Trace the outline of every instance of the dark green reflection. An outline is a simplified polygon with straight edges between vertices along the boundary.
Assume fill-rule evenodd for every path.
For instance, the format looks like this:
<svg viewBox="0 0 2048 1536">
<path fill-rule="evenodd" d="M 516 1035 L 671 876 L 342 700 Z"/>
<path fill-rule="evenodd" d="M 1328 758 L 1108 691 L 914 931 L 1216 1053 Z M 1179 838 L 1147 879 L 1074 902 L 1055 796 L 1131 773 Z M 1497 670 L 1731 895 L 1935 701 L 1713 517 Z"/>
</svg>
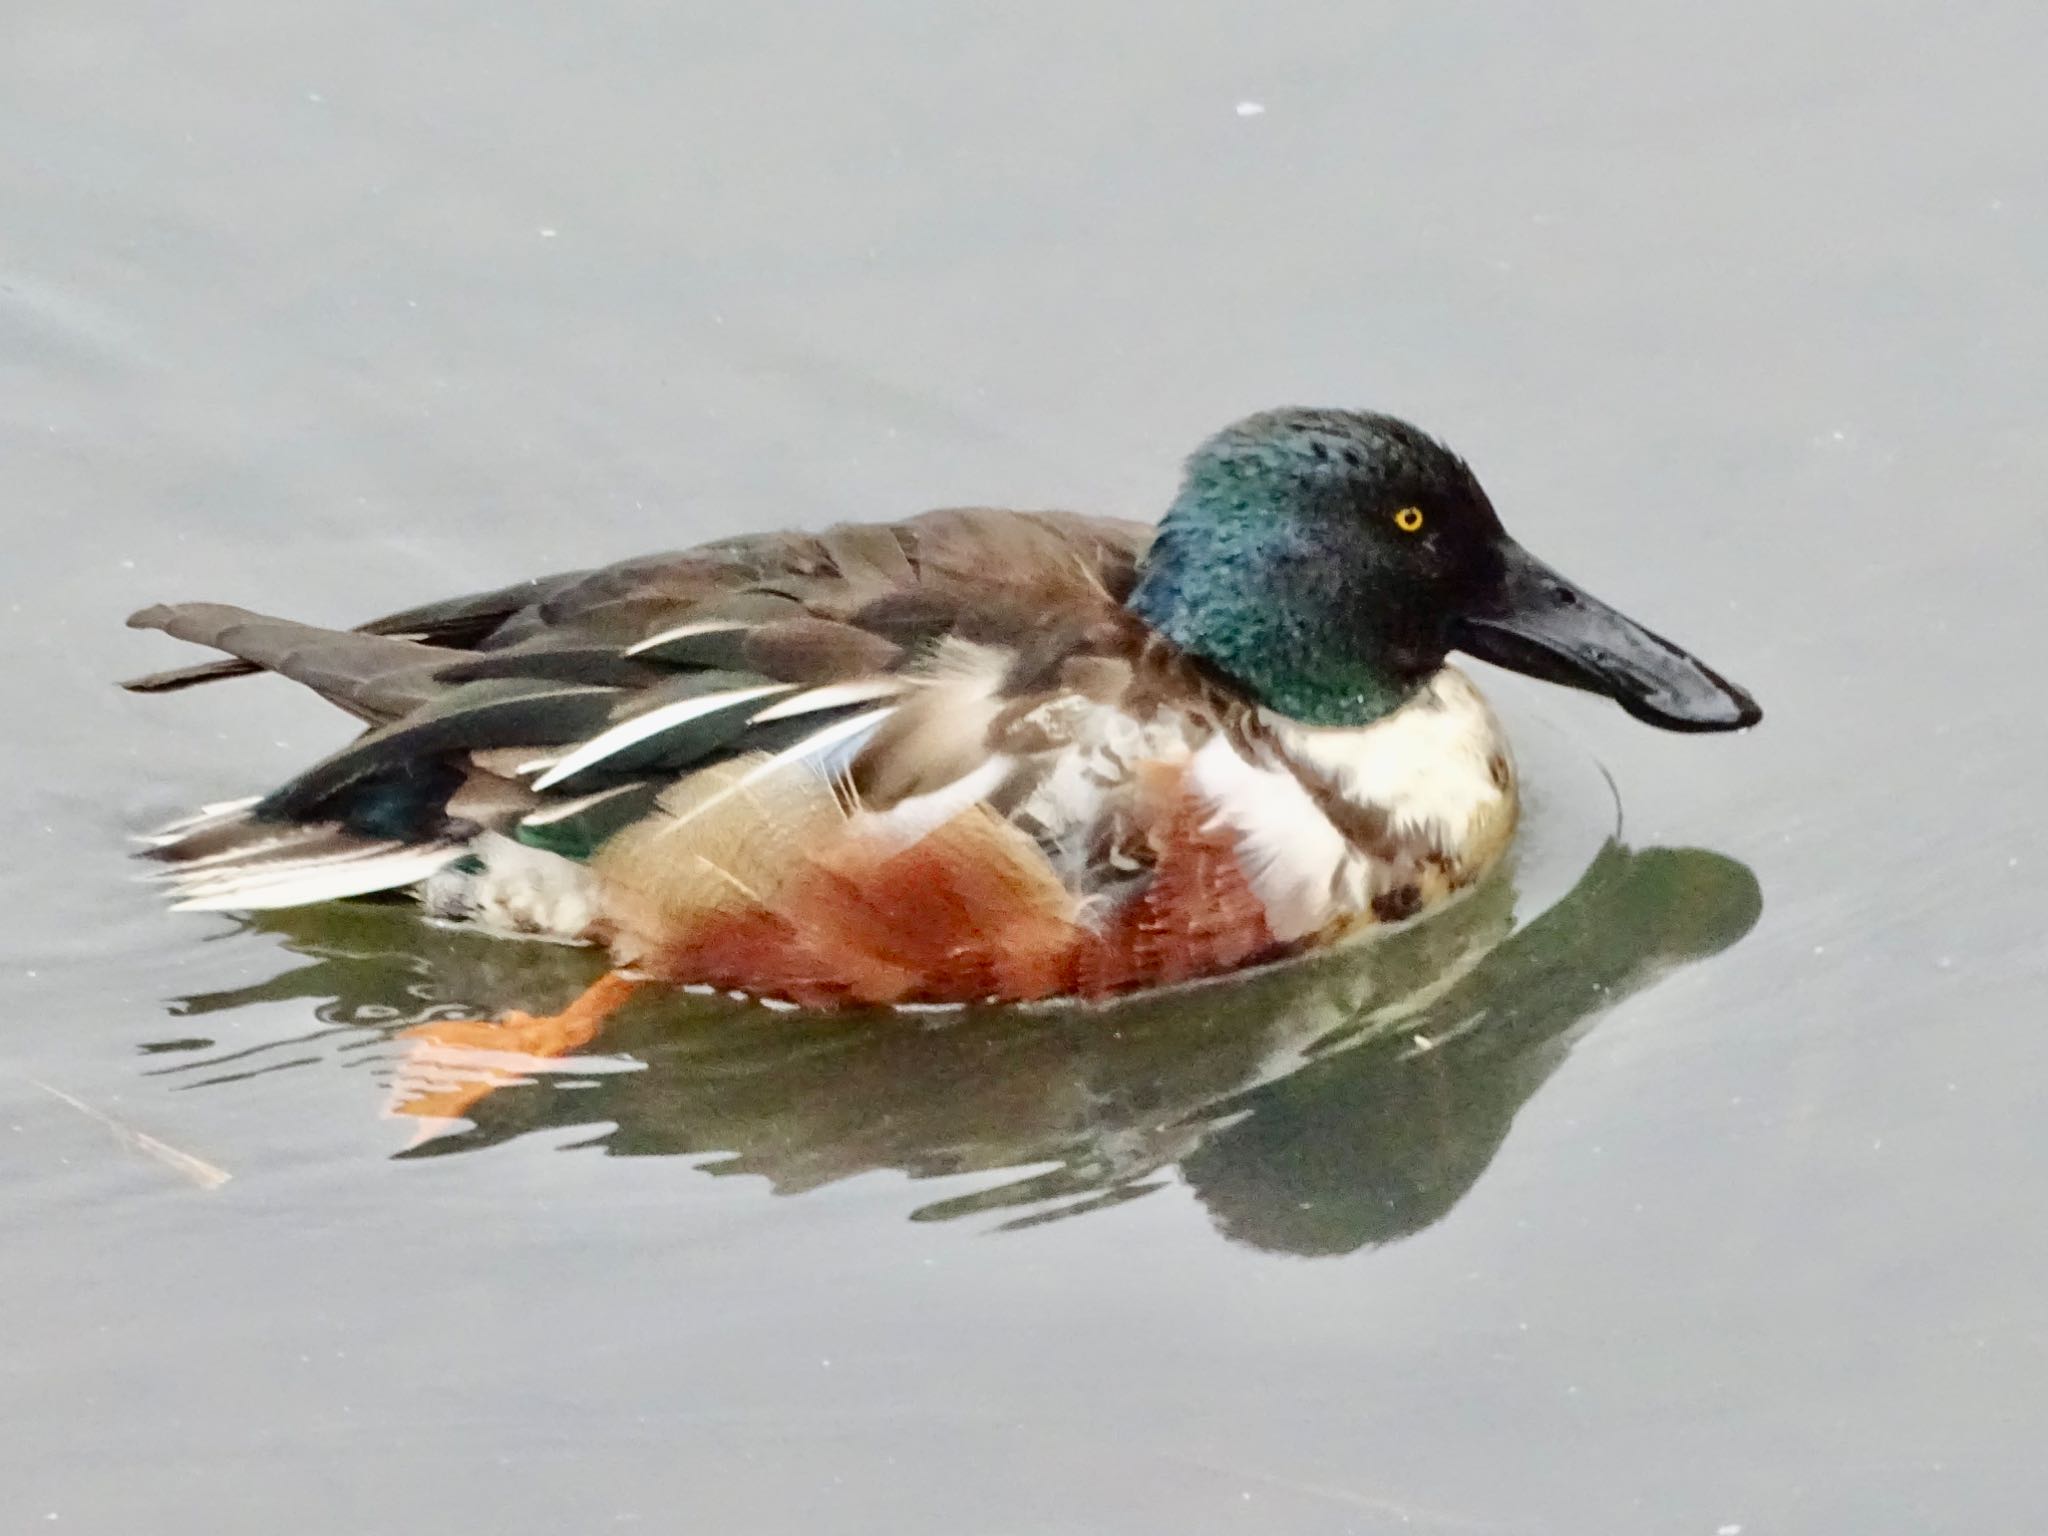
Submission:
<svg viewBox="0 0 2048 1536">
<path fill-rule="evenodd" d="M 1697 850 L 1632 850 L 1608 843 L 1565 900 L 1514 932 L 1512 884 L 1497 879 L 1452 910 L 1375 943 L 1232 981 L 1101 1007 L 822 1018 L 675 994 L 639 1002 L 608 1029 L 601 1047 L 645 1064 L 639 1071 L 551 1077 L 501 1090 L 475 1107 L 473 1128 L 432 1141 L 407 1156 L 456 1154 L 543 1127 L 600 1126 L 591 1140 L 615 1154 L 706 1156 L 708 1172 L 757 1174 L 788 1194 L 880 1168 L 926 1177 L 1029 1168 L 1037 1171 L 920 1209 L 920 1220 L 1002 1210 L 1019 1225 L 1113 1204 L 1158 1187 L 1176 1166 L 1226 1235 L 1265 1248 L 1308 1254 L 1342 1253 L 1409 1234 L 1440 1218 L 1479 1177 L 1523 1104 L 1597 1015 L 1678 964 L 1715 954 L 1743 937 L 1762 909 L 1755 877 L 1734 860 Z M 252 988 L 180 1000 L 175 1011 L 190 1017 L 265 999 L 318 998 L 328 1024 L 389 1030 L 430 1017 L 558 1007 L 597 972 L 590 954 L 423 928 L 407 909 L 354 905 L 275 915 L 261 923 L 312 962 Z M 260 1053 L 184 1061 L 169 1071 L 218 1084 L 263 1070 Z"/>
</svg>

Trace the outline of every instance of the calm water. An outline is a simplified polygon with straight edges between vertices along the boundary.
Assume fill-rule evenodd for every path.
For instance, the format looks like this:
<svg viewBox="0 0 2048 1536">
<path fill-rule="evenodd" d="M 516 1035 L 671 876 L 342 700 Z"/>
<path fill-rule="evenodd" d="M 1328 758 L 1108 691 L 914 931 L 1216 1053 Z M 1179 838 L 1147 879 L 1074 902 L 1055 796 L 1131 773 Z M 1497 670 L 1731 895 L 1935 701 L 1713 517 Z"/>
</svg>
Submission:
<svg viewBox="0 0 2048 1536">
<path fill-rule="evenodd" d="M 0 37 L 0 444 L 8 538 L 4 767 L 13 817 L 0 952 L 0 1531 L 196 1533 L 653 1530 L 789 1533 L 1981 1533 L 2039 1529 L 2048 1355 L 2041 709 L 2048 243 L 2039 4 L 1565 5 L 686 6 L 15 0 Z M 123 865 L 125 835 L 192 802 L 252 791 L 341 738 L 341 718 L 269 681 L 152 702 L 107 687 L 177 653 L 119 625 L 143 601 L 202 595 L 339 623 L 460 589 L 735 531 L 981 500 L 1150 512 L 1193 441 L 1236 413 L 1289 400 L 1394 407 L 1449 435 L 1531 547 L 1754 688 L 1771 714 L 1750 738 L 1687 741 L 1494 674 L 1539 794 L 1517 869 L 1460 908 L 1368 952 L 1091 1017 L 814 1021 L 692 1001 L 638 1005 L 590 1058 L 484 1102 L 472 1130 L 420 1146 L 382 1114 L 406 1021 L 556 1002 L 591 974 L 589 956 L 429 933 L 374 907 L 241 924 L 159 913 Z"/>
</svg>

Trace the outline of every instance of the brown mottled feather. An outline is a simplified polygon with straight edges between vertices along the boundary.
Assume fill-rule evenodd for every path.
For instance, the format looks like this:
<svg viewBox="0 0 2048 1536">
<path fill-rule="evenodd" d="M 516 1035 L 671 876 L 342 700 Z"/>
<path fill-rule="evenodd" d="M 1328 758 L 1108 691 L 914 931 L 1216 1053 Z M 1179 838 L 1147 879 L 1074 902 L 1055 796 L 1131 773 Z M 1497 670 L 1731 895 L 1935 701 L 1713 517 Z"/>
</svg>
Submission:
<svg viewBox="0 0 2048 1536">
<path fill-rule="evenodd" d="M 1245 878 L 1229 834 L 1210 829 L 1207 811 L 1169 769 L 1153 777 L 1152 878 L 1092 921 L 1085 919 L 1033 840 L 983 805 L 972 806 L 905 848 L 844 827 L 747 895 L 736 880 L 697 905 L 668 903 L 659 914 L 660 930 L 636 936 L 638 963 L 657 976 L 781 997 L 808 1006 L 1035 999 L 1070 993 L 1094 996 L 1221 972 L 1276 952 L 1261 906 Z"/>
</svg>

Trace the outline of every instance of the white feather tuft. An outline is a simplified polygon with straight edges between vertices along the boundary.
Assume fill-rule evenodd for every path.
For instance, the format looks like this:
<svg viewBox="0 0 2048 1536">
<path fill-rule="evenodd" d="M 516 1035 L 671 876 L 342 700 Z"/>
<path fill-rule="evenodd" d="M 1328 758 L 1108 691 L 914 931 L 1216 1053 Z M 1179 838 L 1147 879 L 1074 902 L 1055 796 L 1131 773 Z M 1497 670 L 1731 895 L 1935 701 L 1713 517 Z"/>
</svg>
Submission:
<svg viewBox="0 0 2048 1536">
<path fill-rule="evenodd" d="M 472 874 L 470 865 L 439 870 L 428 879 L 421 893 L 423 907 L 434 918 L 473 925 L 503 935 L 534 937 L 574 943 L 587 941 L 598 919 L 600 906 L 595 878 L 587 866 L 493 832 L 482 833 L 466 851 L 483 866 Z"/>
<path fill-rule="evenodd" d="M 888 846 L 908 847 L 997 790 L 1017 767 L 1015 759 L 1005 755 L 995 755 L 973 770 L 938 789 L 906 798 L 885 811 L 864 814 L 861 820 L 862 829 L 875 834 Z"/>
</svg>

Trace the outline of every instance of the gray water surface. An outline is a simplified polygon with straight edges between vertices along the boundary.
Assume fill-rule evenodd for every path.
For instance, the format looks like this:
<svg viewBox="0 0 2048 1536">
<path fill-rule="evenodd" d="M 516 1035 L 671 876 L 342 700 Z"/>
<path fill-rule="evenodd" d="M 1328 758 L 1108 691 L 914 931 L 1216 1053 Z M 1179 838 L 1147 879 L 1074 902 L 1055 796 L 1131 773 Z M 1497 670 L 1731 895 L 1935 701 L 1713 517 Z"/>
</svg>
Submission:
<svg viewBox="0 0 2048 1536">
<path fill-rule="evenodd" d="M 1366 5 L 703 6 L 18 0 L 0 35 L 0 443 L 7 541 L 4 771 L 13 818 L 0 940 L 0 1531 L 1100 1533 L 2031 1533 L 2048 1498 L 2048 1245 L 2041 682 L 2048 267 L 2038 4 Z M 347 722 L 269 679 L 148 701 L 108 685 L 184 654 L 119 622 L 148 600 L 204 596 L 338 624 L 456 591 L 741 531 L 982 501 L 1151 514 L 1191 444 L 1236 414 L 1283 402 L 1373 405 L 1415 417 L 1465 452 L 1526 544 L 1756 691 L 1769 717 L 1739 740 L 1660 736 L 1606 705 L 1480 670 L 1513 717 L 1538 799 L 1518 868 L 1452 911 L 1366 952 L 1115 1012 L 822 1022 L 714 1002 L 645 1002 L 570 1069 L 489 1097 L 468 1130 L 424 1143 L 385 1116 L 407 1022 L 558 1003 L 593 973 L 591 956 L 441 934 L 374 906 L 237 921 L 162 913 L 129 878 L 125 836 L 194 803 L 256 791 L 343 738 Z"/>
</svg>

